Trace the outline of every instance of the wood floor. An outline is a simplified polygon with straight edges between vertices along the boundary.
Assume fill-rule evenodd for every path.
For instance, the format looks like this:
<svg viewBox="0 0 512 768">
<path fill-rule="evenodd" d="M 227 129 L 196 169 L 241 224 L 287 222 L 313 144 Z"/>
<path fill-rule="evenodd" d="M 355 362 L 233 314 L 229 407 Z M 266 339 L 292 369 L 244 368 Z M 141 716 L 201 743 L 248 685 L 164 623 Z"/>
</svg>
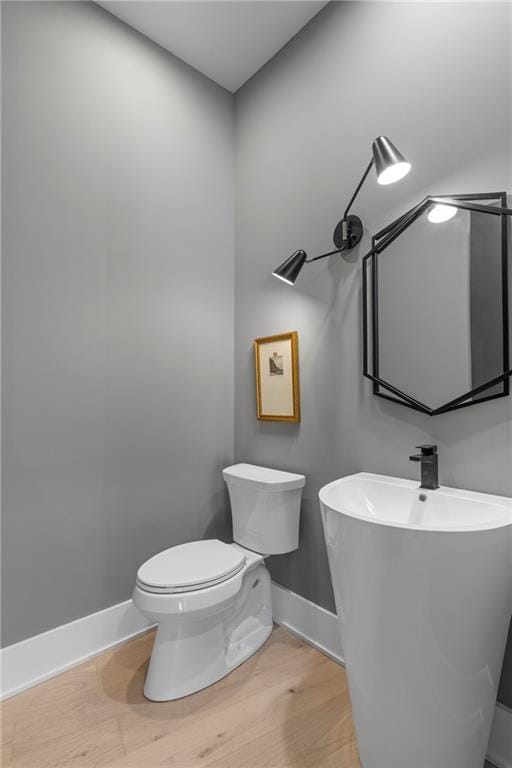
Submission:
<svg viewBox="0 0 512 768">
<path fill-rule="evenodd" d="M 142 687 L 153 639 L 152 632 L 6 701 L 2 706 L 2 767 L 7 768 L 44 768 L 48 766 L 110 766 L 118 768 L 150 768 L 154 766 L 228 768 L 360 768 L 351 716 L 346 677 L 343 668 L 281 628 L 276 628 L 263 648 L 254 656 L 225 678 L 209 688 L 176 702 L 153 703 L 143 698 Z"/>
</svg>

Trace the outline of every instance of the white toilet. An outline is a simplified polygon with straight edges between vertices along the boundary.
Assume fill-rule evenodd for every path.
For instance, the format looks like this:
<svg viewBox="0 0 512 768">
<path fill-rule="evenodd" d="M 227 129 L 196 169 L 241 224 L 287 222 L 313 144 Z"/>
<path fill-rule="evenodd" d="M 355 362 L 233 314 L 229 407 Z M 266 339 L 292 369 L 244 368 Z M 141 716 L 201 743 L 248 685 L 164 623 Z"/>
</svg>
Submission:
<svg viewBox="0 0 512 768">
<path fill-rule="evenodd" d="M 305 476 L 246 464 L 237 464 L 222 471 L 230 495 L 234 543 L 227 544 L 215 539 L 198 541 L 172 547 L 152 557 L 139 568 L 133 598 L 135 605 L 152 623 L 159 623 L 144 688 L 145 697 L 155 701 L 177 699 L 206 687 L 223 677 L 253 654 L 267 639 L 272 629 L 271 580 L 263 561 L 266 555 L 286 553 L 298 549 L 300 502 Z"/>
</svg>

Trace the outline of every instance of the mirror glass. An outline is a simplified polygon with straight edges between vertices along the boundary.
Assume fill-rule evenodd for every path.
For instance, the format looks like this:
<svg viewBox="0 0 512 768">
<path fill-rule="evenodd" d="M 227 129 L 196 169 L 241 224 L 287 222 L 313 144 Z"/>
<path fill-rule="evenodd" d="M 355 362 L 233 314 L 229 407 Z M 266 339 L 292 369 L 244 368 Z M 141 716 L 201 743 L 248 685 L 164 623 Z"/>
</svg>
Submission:
<svg viewBox="0 0 512 768">
<path fill-rule="evenodd" d="M 439 407 L 504 373 L 504 344 L 502 274 L 502 216 L 451 207 L 452 218 L 432 223 L 432 205 L 379 254 L 375 262 L 378 329 L 378 377 L 432 409 Z M 474 397 L 483 398 L 504 392 L 503 382 Z M 486 200 L 477 201 L 485 205 L 501 205 L 500 199 Z"/>
</svg>

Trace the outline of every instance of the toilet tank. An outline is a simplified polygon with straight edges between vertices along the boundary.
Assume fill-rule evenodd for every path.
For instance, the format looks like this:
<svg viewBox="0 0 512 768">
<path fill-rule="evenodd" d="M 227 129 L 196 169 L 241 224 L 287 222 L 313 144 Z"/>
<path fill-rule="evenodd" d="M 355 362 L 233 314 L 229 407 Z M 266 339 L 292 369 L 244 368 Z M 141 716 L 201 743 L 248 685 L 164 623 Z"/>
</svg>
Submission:
<svg viewBox="0 0 512 768">
<path fill-rule="evenodd" d="M 233 526 L 233 540 L 242 546 L 264 555 L 281 554 L 298 549 L 300 506 L 302 489 L 305 483 L 305 476 L 263 467 L 242 463 L 234 465 L 223 470 L 223 476 L 226 481 L 230 498 Z"/>
</svg>

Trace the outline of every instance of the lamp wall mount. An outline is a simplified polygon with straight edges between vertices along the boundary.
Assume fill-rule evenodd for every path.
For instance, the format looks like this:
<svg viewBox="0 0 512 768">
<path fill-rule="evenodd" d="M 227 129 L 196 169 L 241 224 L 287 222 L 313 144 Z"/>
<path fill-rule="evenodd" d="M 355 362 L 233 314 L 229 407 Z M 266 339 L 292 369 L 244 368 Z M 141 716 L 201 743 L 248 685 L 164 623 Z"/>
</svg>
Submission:
<svg viewBox="0 0 512 768">
<path fill-rule="evenodd" d="M 355 215 L 348 215 L 339 221 L 335 228 L 333 235 L 333 239 L 334 243 L 339 250 L 350 250 L 358 245 L 361 241 L 363 234 L 363 224 L 361 218 Z"/>
</svg>

